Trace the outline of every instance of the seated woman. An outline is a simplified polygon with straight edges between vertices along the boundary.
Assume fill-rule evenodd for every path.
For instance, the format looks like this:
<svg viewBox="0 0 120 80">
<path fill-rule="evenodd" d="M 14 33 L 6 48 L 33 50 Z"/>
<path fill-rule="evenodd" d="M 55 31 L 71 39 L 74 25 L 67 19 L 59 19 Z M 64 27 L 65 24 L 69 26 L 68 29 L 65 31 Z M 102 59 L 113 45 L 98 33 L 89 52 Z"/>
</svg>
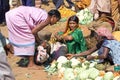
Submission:
<svg viewBox="0 0 120 80">
<path fill-rule="evenodd" d="M 98 28 L 95 32 L 96 32 L 96 39 L 97 39 L 99 44 L 96 44 L 98 45 L 86 51 L 79 54 L 71 55 L 72 54 L 68 55 L 66 55 L 70 57 L 77 56 L 75 57 L 80 56 L 86 56 L 87 60 L 98 59 L 105 59 L 109 57 L 108 55 L 110 54 L 110 59 L 112 59 L 113 63 L 119 65 L 120 65 L 120 58 L 119 60 L 120 54 L 120 49 L 119 51 L 120 47 L 120 42 L 114 39 L 113 35 L 112 34 L 108 29 L 104 27 L 102 27 Z M 91 54 L 95 51 L 98 50 L 99 50 L 98 53 L 100 55 L 97 56 L 93 56 L 89 54 Z"/>
<path fill-rule="evenodd" d="M 73 54 L 77 54 L 83 52 L 87 50 L 86 43 L 85 38 L 84 40 L 83 34 L 79 27 L 79 20 L 77 16 L 71 16 L 68 20 L 66 28 L 64 32 L 63 31 L 63 35 L 61 31 L 61 34 L 56 34 L 55 37 L 59 40 L 63 40 L 64 42 L 67 46 L 68 53 L 67 51 L 67 53 Z"/>
</svg>

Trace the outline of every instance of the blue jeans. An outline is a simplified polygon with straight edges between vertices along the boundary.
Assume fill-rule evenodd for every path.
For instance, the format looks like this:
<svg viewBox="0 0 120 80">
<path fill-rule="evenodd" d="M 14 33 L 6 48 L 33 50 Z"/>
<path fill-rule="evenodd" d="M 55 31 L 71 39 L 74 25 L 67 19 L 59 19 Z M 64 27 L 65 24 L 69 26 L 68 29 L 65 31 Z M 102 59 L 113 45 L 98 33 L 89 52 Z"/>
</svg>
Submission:
<svg viewBox="0 0 120 80">
<path fill-rule="evenodd" d="M 56 7 L 56 9 L 60 8 L 60 6 L 64 4 L 64 1 L 62 0 L 52 0 L 54 4 Z M 70 0 L 66 0 L 69 5 L 70 9 L 73 5 L 74 7 L 74 3 Z"/>
<path fill-rule="evenodd" d="M 22 0 L 22 4 L 25 6 L 35 6 L 35 0 Z"/>
<path fill-rule="evenodd" d="M 0 0 L 0 23 L 5 22 L 5 14 L 8 10 L 9 12 L 10 7 L 9 4 L 9 0 Z"/>
</svg>

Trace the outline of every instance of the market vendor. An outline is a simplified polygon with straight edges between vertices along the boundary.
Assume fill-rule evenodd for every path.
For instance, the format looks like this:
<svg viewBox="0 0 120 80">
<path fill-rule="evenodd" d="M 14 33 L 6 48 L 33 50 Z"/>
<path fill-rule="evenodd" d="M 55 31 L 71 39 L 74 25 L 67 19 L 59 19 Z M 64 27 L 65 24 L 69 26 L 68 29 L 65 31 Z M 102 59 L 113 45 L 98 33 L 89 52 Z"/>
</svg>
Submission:
<svg viewBox="0 0 120 80">
<path fill-rule="evenodd" d="M 94 47 L 86 51 L 79 54 L 72 55 L 74 54 L 70 55 L 72 54 L 67 54 L 68 57 L 74 57 L 72 56 L 76 57 L 81 56 L 86 56 L 87 61 L 88 60 L 97 59 L 105 59 L 109 57 L 108 55 L 110 55 L 110 58 L 108 59 L 112 59 L 113 63 L 116 64 L 120 65 L 120 58 L 119 60 L 120 54 L 120 42 L 116 40 L 115 39 L 112 34 L 108 29 L 104 27 L 101 27 L 96 30 L 95 31 L 97 41 L 98 39 L 98 44 Z M 95 51 L 98 50 L 98 55 L 96 56 L 89 55 L 91 54 Z"/>
<path fill-rule="evenodd" d="M 69 18 L 67 22 L 67 25 L 65 31 L 64 30 L 63 34 L 59 35 L 60 34 L 56 34 L 55 36 L 59 42 L 59 40 L 61 40 L 65 41 L 64 42 L 67 47 L 67 53 L 76 54 L 81 53 L 79 52 L 83 52 L 87 50 L 86 43 L 85 39 L 81 30 L 79 27 L 79 20 L 77 16 L 74 15 L 70 17 Z"/>
</svg>

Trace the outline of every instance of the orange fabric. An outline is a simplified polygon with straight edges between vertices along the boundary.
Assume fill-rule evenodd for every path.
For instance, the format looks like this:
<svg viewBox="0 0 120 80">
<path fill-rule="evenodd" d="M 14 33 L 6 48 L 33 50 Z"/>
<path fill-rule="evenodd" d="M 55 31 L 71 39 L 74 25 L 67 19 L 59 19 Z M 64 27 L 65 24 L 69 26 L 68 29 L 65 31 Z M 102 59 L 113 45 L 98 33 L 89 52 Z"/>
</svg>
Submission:
<svg viewBox="0 0 120 80">
<path fill-rule="evenodd" d="M 81 1 L 76 3 L 76 5 L 79 7 L 77 8 L 83 9 L 89 6 L 91 2 L 91 0 L 81 0 Z"/>
</svg>

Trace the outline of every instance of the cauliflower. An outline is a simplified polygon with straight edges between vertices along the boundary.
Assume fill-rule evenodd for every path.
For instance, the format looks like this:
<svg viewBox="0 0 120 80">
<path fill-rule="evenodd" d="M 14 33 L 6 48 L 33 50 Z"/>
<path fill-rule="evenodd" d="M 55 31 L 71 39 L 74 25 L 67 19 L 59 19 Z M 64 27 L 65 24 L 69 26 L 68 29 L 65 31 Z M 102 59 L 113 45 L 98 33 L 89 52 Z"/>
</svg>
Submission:
<svg viewBox="0 0 120 80">
<path fill-rule="evenodd" d="M 103 78 L 105 80 L 113 80 L 114 77 L 112 72 L 109 72 L 105 73 L 105 74 Z"/>
<path fill-rule="evenodd" d="M 80 79 L 80 80 L 84 80 L 88 79 L 89 73 L 89 71 L 87 70 L 85 70 L 78 75 Z"/>
<path fill-rule="evenodd" d="M 89 66 L 90 68 L 94 67 L 97 63 L 98 62 L 93 62 L 92 63 L 91 62 Z"/>
<path fill-rule="evenodd" d="M 82 63 L 82 68 L 88 69 L 87 68 L 89 67 L 90 63 L 89 61 L 84 61 L 86 62 Z"/>
<path fill-rule="evenodd" d="M 98 75 L 99 77 L 99 70 L 98 70 L 95 68 L 89 68 L 89 78 L 91 79 L 95 79 Z"/>
<path fill-rule="evenodd" d="M 66 63 L 68 61 L 66 57 L 64 56 L 60 56 L 57 60 L 58 63 Z"/>
<path fill-rule="evenodd" d="M 64 79 L 62 80 L 74 80 L 75 78 L 75 74 L 74 76 L 73 69 L 71 68 L 66 68 L 66 70 L 64 72 Z"/>
<path fill-rule="evenodd" d="M 114 80 L 120 80 L 120 76 L 118 76 L 113 79 Z"/>
<path fill-rule="evenodd" d="M 74 68 L 80 65 L 80 61 L 76 60 L 78 59 L 73 58 L 69 61 L 71 61 L 71 65 L 73 69 Z"/>
<path fill-rule="evenodd" d="M 94 79 L 96 80 L 104 80 L 102 79 L 104 78 L 99 76 Z"/>
</svg>

